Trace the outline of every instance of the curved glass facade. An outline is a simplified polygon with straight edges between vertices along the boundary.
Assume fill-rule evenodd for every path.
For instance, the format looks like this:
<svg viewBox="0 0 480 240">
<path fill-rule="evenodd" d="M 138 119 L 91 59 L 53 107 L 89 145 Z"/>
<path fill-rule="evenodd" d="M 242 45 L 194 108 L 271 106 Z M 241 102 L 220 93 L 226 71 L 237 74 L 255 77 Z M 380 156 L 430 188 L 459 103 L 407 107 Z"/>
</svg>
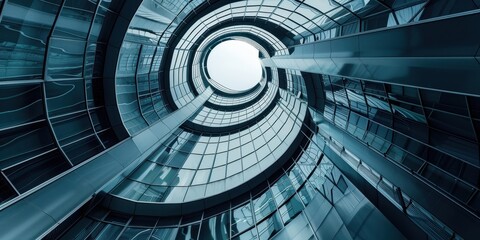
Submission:
<svg viewBox="0 0 480 240">
<path fill-rule="evenodd" d="M 377 239 L 476 239 L 480 234 L 480 78 L 480 0 L 181 0 L 0 0 L 0 230 L 0 239 Z M 258 49 L 263 78 L 249 90 L 237 91 L 225 87 L 210 78 L 206 60 L 214 46 L 229 40 L 243 41 Z"/>
<path fill-rule="evenodd" d="M 211 135 L 207 132 L 191 132 L 179 130 L 171 136 L 171 140 L 167 140 L 162 147 L 158 149 L 112 191 L 112 195 L 127 199 L 152 202 L 182 203 L 205 198 L 216 195 L 246 183 L 250 180 L 266 170 L 283 156 L 297 137 L 306 117 L 307 105 L 285 92 L 277 104 L 263 119 L 243 130 L 217 136 Z"/>
</svg>

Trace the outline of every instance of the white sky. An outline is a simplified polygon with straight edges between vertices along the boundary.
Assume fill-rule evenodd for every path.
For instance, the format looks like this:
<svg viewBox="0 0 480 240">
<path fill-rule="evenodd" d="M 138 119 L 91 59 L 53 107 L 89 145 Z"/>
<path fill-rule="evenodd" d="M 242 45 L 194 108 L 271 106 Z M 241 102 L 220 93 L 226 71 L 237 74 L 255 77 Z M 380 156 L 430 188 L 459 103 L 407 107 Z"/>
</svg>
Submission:
<svg viewBox="0 0 480 240">
<path fill-rule="evenodd" d="M 238 40 L 229 40 L 219 44 L 213 48 L 207 60 L 207 66 L 210 77 L 217 82 L 228 88 L 235 90 L 247 90 L 254 86 L 260 81 L 262 74 L 262 70 L 258 54 L 259 54 L 258 50 L 249 44 Z"/>
</svg>

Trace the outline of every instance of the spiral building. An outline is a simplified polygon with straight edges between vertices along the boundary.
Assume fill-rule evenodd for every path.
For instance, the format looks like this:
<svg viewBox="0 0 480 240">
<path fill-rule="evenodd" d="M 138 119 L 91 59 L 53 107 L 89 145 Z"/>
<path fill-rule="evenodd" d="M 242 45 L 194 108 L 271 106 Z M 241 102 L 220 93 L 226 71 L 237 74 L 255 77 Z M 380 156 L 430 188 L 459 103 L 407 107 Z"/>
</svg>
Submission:
<svg viewBox="0 0 480 240">
<path fill-rule="evenodd" d="M 325 239 L 479 239 L 480 225 L 480 0 L 0 0 L 0 239 L 9 239 Z M 231 89 L 211 77 L 207 61 L 214 48 L 227 41 L 241 41 L 255 47 L 261 65 L 261 80 L 251 88 L 242 90 Z"/>
</svg>

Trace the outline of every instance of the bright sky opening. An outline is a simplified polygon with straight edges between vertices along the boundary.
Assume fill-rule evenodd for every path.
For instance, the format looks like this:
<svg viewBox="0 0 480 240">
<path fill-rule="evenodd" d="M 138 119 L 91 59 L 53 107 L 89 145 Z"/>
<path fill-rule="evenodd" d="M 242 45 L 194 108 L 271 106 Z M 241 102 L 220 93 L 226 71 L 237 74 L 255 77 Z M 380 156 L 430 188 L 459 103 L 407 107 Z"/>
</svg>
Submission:
<svg viewBox="0 0 480 240">
<path fill-rule="evenodd" d="M 213 48 L 207 60 L 207 66 L 210 77 L 215 81 L 230 89 L 240 91 L 247 90 L 253 87 L 261 80 L 262 74 L 262 69 L 259 57 L 259 51 L 254 47 L 246 42 L 235 40 L 229 40 L 219 44 Z"/>
</svg>

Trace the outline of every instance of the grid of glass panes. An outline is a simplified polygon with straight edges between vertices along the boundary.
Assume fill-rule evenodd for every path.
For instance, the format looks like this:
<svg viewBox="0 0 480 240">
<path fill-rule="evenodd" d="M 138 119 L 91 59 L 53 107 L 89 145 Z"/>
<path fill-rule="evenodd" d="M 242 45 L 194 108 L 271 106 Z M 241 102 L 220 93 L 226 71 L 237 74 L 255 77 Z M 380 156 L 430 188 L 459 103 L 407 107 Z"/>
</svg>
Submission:
<svg viewBox="0 0 480 240">
<path fill-rule="evenodd" d="M 128 199 L 134 200 L 158 202 L 178 202 L 189 201 L 214 195 L 233 188 L 246 181 L 256 176 L 276 161 L 276 156 L 282 156 L 299 132 L 306 113 L 306 104 L 288 93 L 281 91 L 281 98 L 275 108 L 265 117 L 257 123 L 242 131 L 221 136 L 207 136 L 200 133 L 192 133 L 180 130 L 167 141 L 165 145 L 148 158 L 113 190 L 112 194 Z"/>
<path fill-rule="evenodd" d="M 289 1 L 285 1 L 271 2 L 267 1 L 263 2 L 255 1 L 241 1 L 227 4 L 208 13 L 193 24 L 179 42 L 179 47 L 183 49 L 187 49 L 191 48 L 198 37 L 207 30 L 223 21 L 227 21 L 237 17 L 246 18 L 244 17 L 250 18 L 249 17 L 262 19 L 276 23 L 293 33 L 295 35 L 300 35 L 294 29 L 304 28 L 302 25 L 286 18 L 286 16 L 294 15 L 302 16 L 301 12 L 292 12 L 296 10 L 302 11 L 296 7 L 302 3 L 291 0 Z M 280 45 L 273 45 L 277 49 L 285 49 Z M 281 21 L 274 18 L 277 17 L 284 19 Z M 304 20 L 310 22 L 307 18 L 303 17 L 302 21 Z M 258 31 L 258 29 L 251 28 L 255 31 Z M 259 32 L 261 36 L 263 31 Z"/>
<path fill-rule="evenodd" d="M 176 28 L 189 11 L 199 4 L 199 1 L 190 2 L 186 1 L 165 1 L 159 2 L 145 1 L 140 6 L 130 24 L 119 54 L 116 77 L 117 101 L 122 120 L 128 132 L 132 135 L 157 121 L 169 113 L 168 107 L 163 98 L 164 87 L 159 85 L 160 65 L 161 59 L 166 47 L 166 40 L 170 37 L 170 33 Z M 184 103 L 182 106 L 191 101 L 194 97 L 185 97 L 182 101 Z M 179 68 L 176 74 L 182 71 Z"/>
<path fill-rule="evenodd" d="M 208 101 L 213 104 L 215 105 L 222 106 L 232 106 L 241 105 L 249 102 L 253 100 L 260 95 L 261 92 L 264 91 L 264 88 L 267 84 L 267 82 L 260 82 L 261 86 L 256 89 L 252 92 L 246 95 L 235 97 L 236 96 L 229 97 L 231 96 L 226 96 L 218 95 L 214 93 L 209 99 Z"/>
<path fill-rule="evenodd" d="M 198 92 L 203 92 L 206 88 L 203 82 L 202 74 L 201 69 L 202 68 L 201 64 L 197 62 L 196 63 L 195 59 L 191 66 L 192 80 L 193 83 L 195 88 Z M 195 58 L 197 57 L 195 54 Z"/>
<path fill-rule="evenodd" d="M 133 236 L 142 237 L 151 236 L 155 239 L 234 239 L 257 238 L 266 239 L 272 237 L 299 215 L 319 193 L 323 196 L 322 201 L 330 201 L 328 196 L 324 194 L 324 190 L 328 192 L 334 191 L 337 199 L 346 191 L 340 189 L 338 184 L 345 181 L 342 175 L 329 159 L 324 156 L 322 150 L 325 145 L 323 138 L 308 131 L 302 133 L 309 140 L 302 146 L 298 155 L 293 156 L 291 161 L 280 169 L 276 177 L 265 182 L 263 186 L 250 193 L 250 197 L 242 202 L 223 205 L 227 208 L 214 211 L 205 211 L 181 218 L 162 218 L 135 216 L 131 217 L 123 215 L 98 207 L 87 216 L 80 220 L 81 228 L 71 228 L 63 238 L 80 238 L 106 236 L 111 238 L 128 239 Z M 315 234 L 307 227 L 309 236 L 316 240 Z"/>
<path fill-rule="evenodd" d="M 182 66 L 183 67 L 170 68 L 170 92 L 177 106 L 177 107 L 181 107 L 185 105 L 192 100 L 193 100 L 194 96 L 192 92 L 188 83 L 191 80 L 186 76 L 188 76 L 187 72 L 190 71 L 190 67 Z M 178 60 L 175 62 L 181 62 L 178 57 L 182 55 L 183 60 L 186 62 L 190 53 L 189 50 L 184 50 L 178 51 L 176 50 L 172 58 Z"/>
<path fill-rule="evenodd" d="M 303 78 L 301 74 L 301 71 L 297 70 L 286 69 L 287 85 L 287 89 L 291 92 L 298 97 L 300 97 L 305 100 L 307 100 L 307 92 L 305 83 Z"/>
<path fill-rule="evenodd" d="M 299 8 L 313 8 L 323 13 L 312 19 L 320 28 L 312 25 L 305 27 L 315 34 L 306 36 L 301 39 L 301 43 L 305 43 L 320 40 L 332 38 L 376 29 L 396 26 L 429 19 L 448 15 L 471 10 L 478 9 L 478 5 L 471 1 L 455 1 L 451 2 L 445 1 L 418 0 L 400 1 L 390 0 L 386 1 L 370 0 L 371 1 L 357 0 L 325 1 L 305 0 Z"/>
<path fill-rule="evenodd" d="M 199 112 L 190 119 L 193 123 L 205 126 L 220 127 L 235 125 L 248 121 L 255 118 L 264 113 L 268 106 L 272 104 L 278 91 L 278 87 L 273 84 L 268 84 L 266 93 L 261 99 L 251 104 L 251 105 L 240 110 L 232 111 L 224 111 L 218 110 L 203 106 Z"/>
<path fill-rule="evenodd" d="M 0 204 L 26 192 L 119 142 L 113 131 L 108 120 L 103 99 L 103 90 L 97 86 L 102 84 L 103 63 L 96 59 L 103 59 L 109 34 L 105 29 L 111 29 L 113 22 L 108 20 L 118 15 L 118 1 L 80 1 L 70 0 L 60 1 L 10 0 L 1 3 L 2 9 L 0 17 L 0 97 L 0 143 Z"/>
<path fill-rule="evenodd" d="M 339 36 L 355 33 L 362 31 L 408 23 L 413 21 L 417 21 L 423 18 L 430 18 L 422 15 L 425 4 L 429 0 L 399 1 L 387 1 L 385 2 L 357 0 L 327 1 L 321 1 L 309 0 L 303 1 L 287 0 L 274 2 L 249 0 L 251 1 L 242 1 L 228 4 L 213 11 L 205 16 L 201 24 L 196 25 L 194 29 L 212 26 L 222 21 L 229 20 L 235 18 L 252 18 L 265 20 L 280 26 L 289 31 L 293 34 L 295 39 L 303 43 Z M 444 14 L 437 11 L 437 15 L 444 15 L 453 13 L 453 8 L 449 11 L 443 10 Z M 471 3 L 467 3 L 473 6 L 466 6 L 472 9 L 477 8 Z"/>
<path fill-rule="evenodd" d="M 344 159 L 348 159 L 346 163 L 354 168 L 358 173 L 360 175 L 380 193 L 386 197 L 390 201 L 401 211 L 406 212 L 408 217 L 426 232 L 445 239 L 453 238 L 456 239 L 462 239 L 460 236 L 438 219 L 420 205 L 399 188 L 363 161 L 357 156 L 355 156 L 347 150 L 342 154 L 348 155 L 348 157 L 344 156 Z M 337 149 L 346 149 L 339 140 L 331 140 L 330 143 Z M 309 108 L 310 113 L 315 117 L 321 116 L 323 114 L 312 108 Z M 316 136 L 322 135 L 326 139 L 331 139 L 331 137 L 325 131 Z"/>
<path fill-rule="evenodd" d="M 403 86 L 323 75 L 323 79 L 326 90 L 325 118 L 351 134 L 371 148 L 407 169 L 414 172 L 475 212 L 480 212 L 480 199 L 475 197 L 478 190 L 478 183 L 477 179 L 480 174 L 480 166 L 475 159 L 479 159 L 479 148 L 478 141 L 480 134 L 478 126 L 478 111 L 475 107 L 479 106 L 480 98 L 424 89 L 419 89 Z M 447 144 L 443 144 L 443 139 L 449 139 Z"/>
<path fill-rule="evenodd" d="M 316 34 L 304 38 L 304 43 L 313 41 L 320 40 L 357 33 L 361 31 L 366 31 L 385 27 L 389 27 L 408 23 L 412 21 L 418 21 L 427 0 L 401 1 L 387 1 L 383 2 L 375 1 L 351 0 L 331 2 L 327 2 L 308 0 L 303 2 L 305 4 L 321 11 L 323 14 L 314 20 L 320 26 L 320 29 L 312 30 Z"/>
</svg>

